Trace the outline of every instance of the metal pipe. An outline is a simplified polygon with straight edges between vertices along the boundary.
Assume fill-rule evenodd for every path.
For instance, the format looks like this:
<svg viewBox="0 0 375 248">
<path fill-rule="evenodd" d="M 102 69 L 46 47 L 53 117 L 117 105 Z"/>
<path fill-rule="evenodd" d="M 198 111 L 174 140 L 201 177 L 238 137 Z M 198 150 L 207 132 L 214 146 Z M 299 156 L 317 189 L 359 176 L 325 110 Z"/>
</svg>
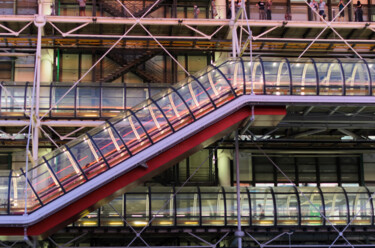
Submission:
<svg viewBox="0 0 375 248">
<path fill-rule="evenodd" d="M 242 248 L 242 238 L 244 235 L 244 233 L 241 228 L 241 203 L 240 184 L 240 173 L 239 154 L 239 150 L 238 133 L 238 129 L 236 129 L 235 134 L 235 150 L 236 170 L 236 179 L 237 207 L 237 230 L 235 233 L 236 238 L 237 236 L 238 242 L 238 248 Z"/>
<path fill-rule="evenodd" d="M 44 121 L 39 124 L 42 126 L 63 127 L 95 127 L 100 125 L 104 123 L 104 121 L 72 121 L 62 120 L 58 120 L 56 121 Z M 26 120 L 0 120 L 0 126 L 7 127 L 27 126 L 30 122 Z"/>
<path fill-rule="evenodd" d="M 236 31 L 235 26 L 236 28 L 235 21 L 235 5 L 234 1 L 235 0 L 231 1 L 231 17 L 230 24 L 232 31 L 232 57 L 235 58 L 236 56 L 236 37 Z"/>
</svg>

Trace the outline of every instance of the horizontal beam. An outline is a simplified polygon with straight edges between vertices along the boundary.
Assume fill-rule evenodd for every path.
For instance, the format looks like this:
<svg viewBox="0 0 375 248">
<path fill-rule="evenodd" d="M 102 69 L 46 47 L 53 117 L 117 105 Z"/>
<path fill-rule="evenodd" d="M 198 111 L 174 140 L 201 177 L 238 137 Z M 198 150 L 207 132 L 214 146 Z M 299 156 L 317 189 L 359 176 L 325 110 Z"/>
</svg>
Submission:
<svg viewBox="0 0 375 248">
<path fill-rule="evenodd" d="M 131 25 L 138 22 L 144 25 L 168 26 L 171 25 L 180 26 L 181 24 L 185 24 L 195 26 L 230 26 L 232 20 L 228 19 L 205 19 L 171 18 L 144 18 L 140 20 L 137 20 L 130 18 L 96 17 L 95 18 L 91 17 L 47 16 L 46 20 L 55 23 L 84 23 L 107 24 L 124 24 Z M 273 27 L 277 26 L 281 27 L 320 28 L 325 28 L 326 24 L 323 22 L 299 21 L 290 21 L 286 22 L 283 20 L 249 20 L 250 26 L 255 27 Z M 351 29 L 375 28 L 375 23 L 357 22 L 337 22 L 329 24 L 334 28 Z M 247 21 L 239 19 L 235 25 L 247 27 Z"/>
<path fill-rule="evenodd" d="M 178 18 L 150 18 L 136 19 L 130 18 L 108 17 L 94 17 L 86 16 L 82 17 L 74 16 L 46 16 L 46 21 L 56 23 L 64 23 L 81 24 L 85 23 L 94 24 L 106 24 L 127 25 L 131 25 L 135 23 L 140 23 L 144 25 L 167 26 L 173 25 L 178 26 L 185 24 L 193 26 L 216 26 L 218 27 L 223 25 L 230 26 L 232 20 L 228 19 L 200 19 Z M 280 27 L 319 28 L 323 29 L 327 25 L 323 22 L 298 21 L 270 20 L 248 20 L 251 27 L 271 27 L 280 26 Z M 367 22 L 335 22 L 330 24 L 330 27 L 342 29 L 362 29 L 364 28 L 375 29 L 375 23 Z M 34 21 L 34 15 L 3 15 L 0 19 L 3 22 L 27 22 Z M 247 27 L 247 21 L 239 19 L 235 25 Z"/>
<path fill-rule="evenodd" d="M 273 38 L 263 38 L 253 39 L 257 41 L 268 42 L 298 42 L 310 42 L 314 41 L 317 43 L 344 43 L 344 41 L 340 39 L 324 39 L 304 38 L 286 38 L 277 37 Z M 365 39 L 345 39 L 346 42 L 351 43 L 357 43 L 366 44 L 375 43 L 375 40 Z"/>
<path fill-rule="evenodd" d="M 65 120 L 49 120 L 47 121 L 43 121 L 42 120 L 41 125 L 55 127 L 95 127 L 104 123 L 104 121 L 79 121 L 71 120 L 73 121 Z M 27 120 L 0 120 L 0 126 L 4 127 L 8 127 L 23 126 L 29 125 L 29 121 Z"/>
<path fill-rule="evenodd" d="M 375 106 L 375 97 L 371 96 L 311 96 L 287 95 L 283 96 L 271 95 L 248 95 L 245 97 L 248 97 L 247 101 L 249 104 L 260 105 L 281 105 L 304 106 L 328 106 L 332 105 L 335 106 L 339 105 L 344 106 Z"/>
<path fill-rule="evenodd" d="M 297 123 L 299 124 L 304 123 L 308 123 L 309 125 L 314 123 L 337 124 L 350 124 L 350 126 L 352 126 L 368 124 L 374 129 L 375 127 L 374 122 L 375 124 L 375 116 L 373 117 L 359 116 L 361 117 L 351 117 L 334 115 L 332 116 L 325 115 L 325 116 L 320 115 L 314 116 L 315 115 L 307 116 L 297 116 L 293 115 L 291 116 L 289 115 L 284 118 L 280 124 L 282 126 L 288 126 L 293 123 Z M 328 125 L 324 125 L 325 128 Z M 337 127 L 340 128 L 345 128 L 343 127 Z"/>
</svg>

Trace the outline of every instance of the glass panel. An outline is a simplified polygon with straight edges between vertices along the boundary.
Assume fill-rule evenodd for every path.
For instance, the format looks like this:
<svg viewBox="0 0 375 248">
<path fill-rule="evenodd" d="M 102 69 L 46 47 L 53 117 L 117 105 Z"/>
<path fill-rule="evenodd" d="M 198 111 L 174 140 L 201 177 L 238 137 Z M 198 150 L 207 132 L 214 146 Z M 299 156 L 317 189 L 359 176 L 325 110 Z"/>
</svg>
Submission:
<svg viewBox="0 0 375 248">
<path fill-rule="evenodd" d="M 149 203 L 148 188 L 144 187 L 137 187 L 136 189 L 129 193 L 125 194 L 126 200 L 126 218 L 129 224 L 134 227 L 146 226 L 149 220 Z"/>
<path fill-rule="evenodd" d="M 275 196 L 276 200 L 277 212 L 277 225 L 298 225 L 298 219 L 299 216 L 297 194 L 296 196 L 295 188 L 291 187 L 274 187 Z"/>
<path fill-rule="evenodd" d="M 242 64 L 240 60 L 236 60 L 238 61 L 229 61 L 218 68 L 221 72 L 225 75 L 232 87 L 235 91 L 237 95 L 241 95 L 243 92 L 243 71 Z"/>
<path fill-rule="evenodd" d="M 350 215 L 350 221 L 351 219 L 353 225 L 371 225 L 371 217 L 372 213 L 371 204 L 369 200 L 369 195 L 367 190 L 363 187 L 345 187 L 345 189 L 347 193 L 349 203 Z"/>
<path fill-rule="evenodd" d="M 103 164 L 103 160 L 100 164 L 99 161 L 99 157 L 100 157 L 97 153 L 92 144 L 87 138 L 84 138 L 84 140 L 78 140 L 76 144 L 72 144 L 70 148 L 70 151 L 75 158 L 79 165 L 82 169 L 86 175 L 88 179 L 89 179 L 97 175 L 98 171 L 101 171 L 101 164 Z M 95 154 L 92 152 L 95 151 Z"/>
<path fill-rule="evenodd" d="M 109 117 L 113 117 L 117 116 L 120 112 L 123 112 L 124 108 L 124 100 L 125 102 L 124 95 L 124 89 L 119 87 L 113 88 L 111 88 L 107 86 L 102 86 L 101 91 L 102 89 L 102 116 Z"/>
<path fill-rule="evenodd" d="M 370 80 L 369 75 L 366 64 L 362 61 L 353 62 L 349 62 L 343 59 L 339 59 L 342 63 L 343 68 L 345 77 L 346 91 L 346 95 L 369 95 L 369 90 Z"/>
<path fill-rule="evenodd" d="M 76 222 L 75 223 L 76 226 L 81 227 L 94 227 L 99 226 L 98 214 L 98 210 L 95 210 L 87 215 Z"/>
<path fill-rule="evenodd" d="M 174 210 L 173 205 L 174 207 L 173 194 L 173 190 L 167 187 L 152 187 L 151 192 L 151 210 L 152 218 L 155 218 L 151 225 L 154 226 L 173 226 L 174 224 Z"/>
<path fill-rule="evenodd" d="M 317 95 L 317 79 L 316 77 L 317 73 L 314 65 L 311 60 L 307 59 L 303 59 L 297 60 L 292 59 L 289 60 L 291 69 L 292 79 L 293 95 Z"/>
<path fill-rule="evenodd" d="M 130 115 L 128 115 L 128 116 L 114 124 L 114 126 L 120 135 L 131 152 L 133 154 L 137 153 L 142 150 L 149 146 L 151 144 L 150 141 L 147 136 L 142 127 L 134 116 Z"/>
<path fill-rule="evenodd" d="M 272 195 L 271 190 L 270 188 L 260 188 L 251 187 L 250 189 L 249 187 L 252 210 L 252 224 L 258 226 L 269 226 L 274 225 L 274 204 Z"/>
<path fill-rule="evenodd" d="M 74 116 L 75 100 L 75 89 L 73 89 L 65 96 L 51 112 L 52 116 L 59 117 L 70 117 Z M 66 87 L 54 86 L 52 90 L 52 106 L 55 106 L 56 102 L 60 100 L 60 99 L 70 88 L 71 87 Z"/>
<path fill-rule="evenodd" d="M 316 182 L 316 165 L 317 161 L 316 158 L 312 157 L 296 157 L 296 163 L 298 166 L 298 172 L 299 182 L 302 183 Z"/>
<path fill-rule="evenodd" d="M 50 154 L 53 155 L 49 159 L 46 157 L 51 168 L 54 172 L 56 176 L 66 191 L 69 191 L 76 187 L 85 181 L 78 167 L 70 154 L 66 150 L 62 151 L 56 150 L 54 154 Z"/>
<path fill-rule="evenodd" d="M 201 194 L 202 214 L 202 226 L 225 226 L 224 219 L 225 214 L 224 203 L 224 197 L 221 188 L 216 188 L 200 187 Z"/>
<path fill-rule="evenodd" d="M 315 59 L 316 64 L 318 72 L 320 92 L 320 95 L 342 95 L 343 77 L 340 64 L 339 64 L 337 60 L 331 60 Z"/>
<path fill-rule="evenodd" d="M 252 74 L 250 73 L 251 69 L 251 62 L 249 61 L 245 61 L 244 64 L 245 70 L 246 90 L 246 94 L 251 94 L 252 87 L 255 94 L 263 94 L 264 86 L 263 81 L 264 83 L 262 67 L 261 63 L 259 59 L 254 59 L 253 62 L 253 67 Z"/>
<path fill-rule="evenodd" d="M 302 193 L 299 193 L 300 200 L 301 216 L 301 224 L 304 225 L 312 226 L 319 225 L 323 225 L 323 220 L 324 220 L 320 213 L 324 213 L 324 210 L 320 193 L 318 188 L 308 187 L 300 187 L 299 190 Z"/>
<path fill-rule="evenodd" d="M 320 156 L 322 157 L 317 158 L 319 166 L 320 174 L 320 181 L 329 183 L 330 182 L 334 183 L 338 181 L 337 175 L 338 177 L 337 166 L 337 162 L 336 158 L 332 157 L 326 157 Z"/>
<path fill-rule="evenodd" d="M 10 171 L 1 171 L 0 174 L 0 215 L 3 214 L 7 214 L 8 208 L 8 194 L 9 184 L 9 180 L 11 180 L 9 176 L 10 175 Z"/>
<path fill-rule="evenodd" d="M 43 115 L 49 110 L 50 106 L 50 89 L 51 85 L 49 84 L 45 85 L 41 85 L 40 90 L 39 102 L 40 106 L 40 113 L 41 117 Z M 32 95 L 32 87 L 31 89 L 31 94 L 30 99 Z"/>
<path fill-rule="evenodd" d="M 101 211 L 100 216 L 100 225 L 103 226 L 124 226 L 124 223 L 121 217 L 117 212 L 118 212 L 123 216 L 123 204 L 124 200 L 123 196 L 119 197 L 118 197 L 111 201 L 111 205 L 118 211 L 116 212 L 109 204 L 104 206 L 99 210 Z"/>
<path fill-rule="evenodd" d="M 146 88 L 135 88 L 127 87 L 126 90 L 126 107 L 129 108 L 133 106 L 135 106 L 143 101 L 147 98 L 148 89 Z"/>
<path fill-rule="evenodd" d="M 208 112 L 205 111 L 212 109 L 213 107 L 207 95 L 196 81 L 191 81 L 188 83 L 176 89 L 188 105 L 191 110 L 194 114 L 196 118 L 202 117 L 202 116 Z M 190 78 L 188 78 L 188 80 L 193 80 Z"/>
<path fill-rule="evenodd" d="M 142 123 L 144 127 L 154 142 L 156 142 L 161 139 L 165 137 L 171 133 L 171 130 L 166 120 L 159 110 L 156 106 L 155 104 L 146 104 L 148 105 L 144 105 L 136 112 L 135 113 L 138 118 Z M 160 113 L 157 115 L 155 114 Z"/>
<path fill-rule="evenodd" d="M 77 115 L 81 117 L 95 117 L 99 116 L 99 106 L 100 88 L 98 87 L 78 87 L 77 91 L 78 95 L 77 99 L 78 103 Z"/>
<path fill-rule="evenodd" d="M 1 107 L 2 115 L 11 116 L 22 116 L 24 115 L 23 110 L 24 106 L 24 102 L 25 86 L 16 86 L 4 84 L 5 88 L 6 87 L 7 91 L 3 90 L 1 92 Z"/>
<path fill-rule="evenodd" d="M 92 134 L 92 138 L 100 150 L 101 154 L 105 157 L 110 167 L 112 167 L 123 161 L 125 159 L 129 157 L 128 153 L 120 140 L 120 138 L 112 128 L 107 126 L 102 129 L 98 132 L 95 130 L 91 131 L 91 133 L 97 132 L 96 134 Z"/>
<path fill-rule="evenodd" d="M 348 212 L 346 199 L 342 188 L 338 187 L 322 187 L 321 189 L 323 193 L 325 206 L 326 216 L 331 223 L 335 225 L 346 225 L 348 220 Z"/>
<path fill-rule="evenodd" d="M 10 214 L 17 214 L 19 215 L 24 214 L 25 202 L 25 177 L 22 175 L 15 174 L 15 177 L 12 178 L 12 186 L 10 198 L 11 207 Z M 27 186 L 27 212 L 29 213 L 33 211 L 41 206 L 40 203 L 32 190 L 28 184 Z"/>
<path fill-rule="evenodd" d="M 45 204 L 56 198 L 63 193 L 62 189 L 60 188 L 57 180 L 52 174 L 52 173 L 48 167 L 45 163 L 40 164 L 29 171 L 28 176 L 30 182 L 34 189 L 38 195 L 41 201 Z"/>
<path fill-rule="evenodd" d="M 368 66 L 370 73 L 372 84 L 372 95 L 375 95 L 375 60 L 369 60 L 367 59 Z"/>
<path fill-rule="evenodd" d="M 266 90 L 266 94 L 281 95 L 286 95 L 290 94 L 289 87 L 290 89 L 290 81 L 291 81 L 289 73 L 289 68 L 286 59 L 279 60 L 281 59 L 272 59 L 268 58 L 263 60 L 263 63 L 265 72 Z"/>
<path fill-rule="evenodd" d="M 176 196 L 176 203 L 177 211 L 176 216 L 177 222 L 177 226 L 194 226 L 199 225 L 199 199 L 196 187 L 185 187 L 181 189 L 181 190 Z"/>
<path fill-rule="evenodd" d="M 166 116 L 175 130 L 178 130 L 193 121 L 193 119 L 188 109 L 179 96 L 175 92 L 171 92 L 169 89 L 169 93 L 160 97 L 161 98 L 157 97 L 154 98 L 156 102 L 163 111 Z"/>
<path fill-rule="evenodd" d="M 232 226 L 236 226 L 237 224 L 237 195 L 237 191 L 235 187 L 226 187 L 225 190 L 226 197 L 227 217 L 227 225 Z M 247 188 L 242 187 L 240 192 L 241 204 L 240 203 L 241 209 L 241 226 L 248 226 L 250 223 L 250 215 L 249 202 L 248 195 L 246 189 Z"/>
<path fill-rule="evenodd" d="M 218 70 L 214 69 L 213 67 L 209 67 L 207 73 L 199 77 L 198 79 L 206 90 L 217 106 L 219 106 L 225 103 L 234 97 L 229 85 L 227 82 Z"/>
</svg>

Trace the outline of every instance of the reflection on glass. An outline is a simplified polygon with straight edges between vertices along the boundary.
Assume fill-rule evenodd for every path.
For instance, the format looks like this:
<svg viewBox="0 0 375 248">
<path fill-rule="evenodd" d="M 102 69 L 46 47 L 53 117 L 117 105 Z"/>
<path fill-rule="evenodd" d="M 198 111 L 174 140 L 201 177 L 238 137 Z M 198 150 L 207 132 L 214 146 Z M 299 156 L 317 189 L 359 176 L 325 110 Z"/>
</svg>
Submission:
<svg viewBox="0 0 375 248">
<path fill-rule="evenodd" d="M 324 201 L 326 216 L 330 224 L 331 223 L 332 223 L 336 225 L 345 225 L 348 221 L 348 204 L 343 188 L 339 187 L 323 187 L 321 189 L 323 193 Z"/>
<path fill-rule="evenodd" d="M 271 188 L 258 188 L 254 187 L 249 189 L 252 209 L 252 224 L 254 225 L 261 226 L 265 226 L 274 225 L 274 214 L 276 213 L 274 207 L 274 203 Z"/>
<path fill-rule="evenodd" d="M 347 195 L 349 205 L 351 225 L 372 225 L 372 205 L 368 198 L 375 188 L 355 187 L 346 187 L 345 189 L 337 187 L 320 189 L 316 187 L 297 187 L 285 186 L 268 188 L 242 187 L 240 191 L 241 213 L 241 226 L 274 226 L 275 213 L 277 216 L 276 226 L 296 226 L 300 225 L 305 226 L 340 225 L 346 225 L 348 220 L 346 199 Z M 191 226 L 237 226 L 237 195 L 235 187 L 187 187 L 181 189 L 177 195 L 172 195 L 178 190 L 170 187 L 139 187 L 121 197 L 115 199 L 110 204 L 116 207 L 117 213 L 108 205 L 101 208 L 100 222 L 102 226 L 124 226 L 117 212 L 125 213 L 126 220 L 134 227 L 147 225 L 152 218 L 151 226 L 178 226 L 182 227 Z M 323 215 L 327 216 L 328 221 L 324 221 Z M 275 204 L 277 213 L 272 209 Z M 84 222 L 88 218 L 77 221 Z M 97 210 L 92 213 L 97 214 Z"/>
<path fill-rule="evenodd" d="M 217 225 L 221 226 L 225 224 L 225 214 L 224 205 L 225 207 L 224 198 L 224 193 L 221 188 L 215 188 L 201 187 L 201 197 L 202 219 L 202 225 L 206 226 L 211 225 Z"/>
<path fill-rule="evenodd" d="M 314 226 L 317 225 L 323 225 L 325 219 L 321 216 L 325 214 L 324 212 L 324 208 L 320 191 L 318 188 L 312 187 L 300 187 L 299 190 L 300 205 L 301 213 L 301 224 L 304 225 Z"/>
<path fill-rule="evenodd" d="M 371 95 L 375 78 L 374 60 L 342 59 L 305 59 L 263 58 L 257 57 L 250 63 L 249 58 L 221 61 L 174 85 L 122 114 L 50 153 L 36 163 L 28 172 L 28 191 L 27 208 L 32 211 L 76 188 L 88 181 L 172 134 L 235 98 L 250 93 L 271 95 L 355 95 L 360 96 Z M 126 109 L 129 91 L 143 96 L 147 95 L 143 89 L 114 86 L 92 85 L 86 83 L 71 91 L 54 109 L 51 116 L 74 117 L 80 116 L 101 115 L 107 110 L 117 113 Z M 285 197 L 277 192 L 273 194 L 271 188 L 250 188 L 251 219 L 254 225 L 261 225 L 289 223 L 298 213 L 296 206 L 297 196 Z M 223 209 L 226 193 L 212 192 L 208 189 L 200 195 L 202 207 L 201 224 L 206 225 L 211 219 L 226 224 L 235 223 L 235 217 L 224 217 Z M 26 204 L 20 195 L 21 189 L 18 184 L 24 181 L 25 174 L 19 171 L 13 173 L 12 179 L 0 180 L 1 185 L 5 190 L 0 191 L 0 205 L 10 209 L 3 209 L 0 213 L 13 213 L 20 214 L 20 206 Z M 1 91 L 1 111 L 23 113 L 23 106 L 29 107 L 30 85 L 4 84 L 9 91 Z M 337 224 L 347 220 L 351 207 L 344 204 L 345 197 L 344 192 L 332 192 L 324 191 L 324 198 L 335 197 L 343 202 L 339 204 L 326 201 L 327 215 Z M 52 84 L 44 87 L 50 87 L 50 92 L 43 95 L 43 106 L 49 107 L 58 102 L 71 86 L 64 84 L 58 85 Z M 301 200 L 301 221 L 303 225 L 317 211 L 304 208 L 305 200 Z M 319 194 L 315 192 L 306 192 L 312 200 L 318 202 Z M 287 202 L 295 204 L 289 211 L 284 207 Z M 325 199 L 318 203 L 320 207 L 325 203 Z M 50 101 L 49 105 L 44 102 L 49 96 Z M 275 214 L 279 214 L 280 218 L 275 218 Z M 195 197 L 193 193 L 186 195 Z M 187 222 L 181 217 L 181 222 Z"/>
</svg>

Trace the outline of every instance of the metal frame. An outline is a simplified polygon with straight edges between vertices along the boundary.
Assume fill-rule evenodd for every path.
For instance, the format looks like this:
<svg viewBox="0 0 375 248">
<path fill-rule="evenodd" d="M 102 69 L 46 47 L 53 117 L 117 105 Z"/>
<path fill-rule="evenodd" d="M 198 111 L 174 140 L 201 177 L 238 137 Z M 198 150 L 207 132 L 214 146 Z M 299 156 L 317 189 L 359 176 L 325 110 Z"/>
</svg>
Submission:
<svg viewBox="0 0 375 248">
<path fill-rule="evenodd" d="M 218 228 L 227 227 L 231 227 L 236 228 L 236 225 L 231 225 L 228 220 L 229 217 L 233 218 L 235 216 L 230 216 L 227 209 L 232 209 L 235 204 L 235 201 L 229 201 L 231 205 L 228 205 L 227 199 L 229 195 L 231 199 L 237 195 L 235 191 L 228 193 L 221 187 L 211 187 L 218 190 L 216 193 L 210 192 L 202 192 L 201 187 L 196 186 L 189 189 L 197 189 L 186 194 L 193 195 L 197 194 L 198 204 L 196 207 L 199 211 L 199 219 L 198 224 L 189 226 L 187 228 L 195 228 L 199 229 L 208 225 L 203 225 L 203 219 L 208 220 L 212 220 L 212 216 L 203 217 L 201 212 L 202 206 L 202 195 L 209 194 L 215 194 L 218 200 L 220 196 L 223 202 L 224 212 L 224 216 L 223 225 L 217 225 Z M 297 224 L 292 224 L 288 225 L 278 224 L 277 221 L 273 224 L 264 226 L 267 228 L 273 227 L 282 228 L 282 227 L 291 228 L 328 227 L 324 223 L 320 225 L 302 225 L 301 220 L 302 219 L 301 206 L 299 187 L 290 186 L 291 191 L 287 192 L 279 192 L 277 193 L 273 190 L 278 187 L 267 188 L 272 197 L 272 206 L 276 205 L 277 199 L 276 195 L 280 195 L 296 197 L 297 201 L 297 216 L 288 216 L 295 219 Z M 128 192 L 123 195 L 124 199 L 117 200 L 123 202 L 122 206 L 126 206 L 127 202 L 127 194 L 132 195 L 134 194 L 139 195 L 148 196 L 148 199 L 146 203 L 148 206 L 148 221 L 152 221 L 153 217 L 152 203 L 154 194 L 156 195 L 161 194 L 170 194 L 173 195 L 168 199 L 173 200 L 172 210 L 173 208 L 173 214 L 170 218 L 176 220 L 177 216 L 178 210 L 177 205 L 178 201 L 184 201 L 185 199 L 176 200 L 177 191 L 175 187 L 165 187 L 165 191 L 153 193 L 150 187 L 145 187 L 146 191 L 144 192 Z M 346 201 L 345 205 L 347 210 L 345 214 L 346 222 L 348 225 L 354 219 L 348 218 L 351 214 L 349 205 L 347 191 L 343 188 L 338 186 L 332 189 L 338 189 L 343 190 L 338 192 L 329 192 L 328 195 L 339 194 L 339 195 L 344 194 Z M 244 192 L 240 195 L 247 195 L 250 200 L 252 195 L 263 194 L 268 191 L 250 193 L 249 187 L 241 187 Z M 187 226 L 178 224 L 175 220 L 173 223 L 165 228 L 177 227 L 186 228 Z M 371 194 L 366 187 L 360 187 L 366 191 L 356 193 L 360 195 L 369 195 L 369 200 L 371 195 Z M 311 189 L 318 189 L 318 191 L 314 193 L 314 191 L 309 192 L 309 194 L 317 194 L 321 200 L 320 192 L 322 188 L 311 187 Z M 249 221 L 249 227 L 259 228 L 263 226 Z M 253 207 L 250 207 L 249 210 L 250 218 L 252 218 Z M 367 227 L 374 226 L 371 220 L 371 225 L 363 225 L 359 224 L 358 227 L 366 226 Z M 154 228 L 163 229 L 163 226 L 153 226 Z M 356 204 L 353 208 L 363 206 L 359 204 Z M 277 206 L 274 211 L 277 216 L 278 211 Z M 214 216 L 220 218 L 222 217 L 214 213 Z M 367 215 L 366 217 L 373 219 L 373 216 Z M 371 203 L 371 213 L 374 211 Z M 241 220 L 247 218 L 241 216 Z M 344 215 L 340 215 L 339 218 L 344 217 Z M 191 218 L 195 218 L 198 216 L 191 216 Z M 130 211 L 127 215 L 133 214 Z M 325 204 L 321 207 L 325 209 Z M 242 225 L 240 226 L 245 228 L 247 227 Z M 88 227 L 82 226 L 83 229 Z M 268 199 L 266 195 L 264 199 Z M 138 218 L 142 219 L 145 217 L 140 217 Z M 152 222 L 148 225 L 152 226 Z M 285 216 L 279 216 L 282 217 L 287 217 Z M 132 202 L 131 200 L 128 204 Z M 251 205 L 251 200 L 249 204 Z M 259 218 L 259 213 L 257 215 Z M 353 226 L 358 226 L 354 224 Z"/>
<path fill-rule="evenodd" d="M 116 23 L 120 22 L 124 23 L 132 24 L 131 28 L 121 36 L 119 35 L 112 35 L 108 36 L 98 35 L 103 38 L 107 37 L 110 38 L 121 38 L 106 52 L 108 53 L 120 40 L 126 36 L 129 38 L 146 38 L 145 36 L 127 36 L 131 29 L 132 30 L 135 25 L 140 25 L 148 34 L 147 38 L 153 38 L 165 51 L 166 53 L 170 55 L 168 51 L 162 46 L 158 39 L 162 39 L 166 37 L 153 36 L 145 27 L 147 20 L 142 20 L 147 13 L 147 12 L 140 18 L 136 18 L 130 13 L 135 20 L 107 20 L 104 18 L 95 18 L 95 20 L 88 18 L 69 18 L 63 17 L 63 18 L 52 16 L 44 16 L 42 13 L 42 6 L 40 2 L 38 6 L 39 15 L 35 17 L 4 17 L 9 21 L 28 22 L 20 31 L 16 32 L 2 25 L 1 26 L 9 32 L 1 35 L 8 36 L 19 36 L 34 20 L 36 25 L 38 28 L 38 33 L 36 57 L 36 84 L 32 90 L 36 90 L 36 98 L 35 111 L 34 115 L 30 115 L 30 121 L 33 117 L 40 121 L 54 108 L 51 107 L 47 113 L 40 118 L 39 115 L 39 102 L 40 76 L 41 72 L 40 70 L 42 29 L 47 22 L 64 37 L 94 37 L 90 34 L 72 34 L 75 32 L 91 24 L 102 23 Z M 235 34 L 232 38 L 232 43 L 233 49 L 232 54 L 236 57 L 236 45 L 238 47 L 236 30 L 237 26 L 246 25 L 244 21 L 234 20 L 235 16 L 234 13 L 234 1 L 232 1 L 232 21 L 213 21 L 214 25 L 222 25 L 210 36 L 190 26 L 199 26 L 204 24 L 198 21 L 187 21 L 183 24 L 193 31 L 204 36 L 202 37 L 195 37 L 195 39 L 210 40 L 216 32 L 217 32 L 224 26 L 229 24 L 232 28 L 232 33 Z M 35 162 L 38 155 L 38 143 L 39 125 L 34 125 L 33 150 L 33 155 Z M 332 26 L 342 27 L 343 25 L 329 23 L 325 22 L 325 27 L 323 31 L 329 27 L 334 31 L 346 45 L 359 57 L 361 57 L 346 40 L 341 37 L 337 31 Z M 63 32 L 54 24 L 59 23 L 82 23 L 81 25 L 67 32 Z M 29 185 L 35 194 L 42 206 L 44 205 L 32 186 L 27 175 L 28 169 L 26 165 L 26 174 L 22 171 L 26 179 L 25 186 Z M 94 145 L 102 157 L 108 168 L 110 167 L 104 156 L 91 136 L 92 135 L 87 134 L 88 137 Z M 131 114 L 135 117 L 148 137 L 151 143 L 153 143 L 153 141 L 145 128 L 139 120 L 136 114 L 130 110 Z M 195 117 L 192 111 L 176 89 L 172 88 L 178 95 L 186 106 L 192 117 L 195 121 Z M 260 61 L 262 68 L 264 93 L 266 93 L 266 82 L 263 62 L 261 59 Z M 275 219 L 275 226 L 277 223 L 277 212 L 275 196 L 273 191 L 271 188 L 274 203 Z M 310 48 L 313 43 L 318 40 L 319 36 L 324 32 L 321 32 L 312 42 L 300 56 L 303 56 L 306 50 Z M 76 110 L 77 108 L 77 86 L 75 89 L 75 118 L 77 114 Z M 340 64 L 344 82 L 343 93 L 345 96 L 345 78 L 341 62 L 339 61 Z M 160 19 L 157 22 L 148 20 L 149 25 L 160 25 Z M 76 82 L 73 87 L 69 89 L 65 96 L 80 82 L 82 78 Z M 224 75 L 223 75 L 225 79 L 230 86 L 235 97 L 237 96 L 231 85 Z M 261 98 L 265 102 L 270 103 L 274 103 L 272 99 Z M 370 76 L 370 95 L 372 95 L 372 88 L 371 73 Z M 191 37 L 171 37 L 177 39 L 191 39 Z M 225 193 L 223 189 L 225 210 L 227 216 Z M 277 236 L 273 239 L 262 246 L 264 246 L 273 240 L 285 234 L 285 233 Z M 84 76 L 96 65 L 97 65 L 104 56 L 95 63 L 95 64 Z M 288 62 L 290 78 L 292 85 L 292 80 L 290 66 Z M 172 56 L 170 57 L 189 74 Z M 202 219 L 201 201 L 200 203 L 200 217 Z M 324 208 L 324 198 L 321 192 L 322 202 Z M 216 107 L 209 95 L 206 93 L 216 109 Z M 136 235 L 141 239 L 140 235 L 144 229 Z M 324 24 L 316 24 L 320 27 L 324 27 Z M 293 91 L 291 84 L 290 92 L 292 95 Z M 319 95 L 319 84 L 318 82 L 317 91 Z M 198 80 L 196 80 L 200 86 L 204 89 Z M 177 20 L 173 20 L 173 24 L 175 25 Z M 241 60 L 242 67 L 244 68 L 243 61 Z M 170 123 L 168 122 L 169 126 L 174 130 Z M 368 28 L 373 28 L 371 23 Z M 152 7 L 159 2 L 157 0 Z M 332 21 L 336 19 L 340 13 L 335 17 Z M 287 26 L 289 23 L 283 24 L 283 26 Z M 299 218 L 301 218 L 301 214 L 299 210 Z M 226 216 L 225 218 L 225 224 L 227 224 Z M 275 24 L 270 22 L 270 26 Z M 278 21 L 276 25 L 281 25 Z M 239 241 L 239 247 L 241 247 L 241 243 Z M 283 101 L 285 100 L 278 99 L 278 101 Z M 101 96 L 99 105 L 101 105 Z M 202 224 L 202 220 L 200 218 L 200 223 Z M 24 235 L 27 236 L 27 230 Z M 59 102 L 64 96 L 57 101 Z M 128 11 L 124 5 L 122 6 Z M 217 68 L 221 74 L 223 73 Z M 156 107 L 160 108 L 156 103 Z M 316 69 L 315 63 L 313 60 L 315 68 Z M 150 189 L 148 194 L 151 194 Z M 180 21 L 178 19 L 178 26 Z M 325 215 L 325 208 L 324 210 L 324 217 Z M 99 106 L 100 111 L 101 113 L 101 108 Z M 239 177 L 237 174 L 237 180 Z M 150 199 L 150 205 L 151 203 L 151 197 Z M 371 222 L 374 222 L 373 218 Z M 175 192 L 177 195 L 178 191 Z M 153 217 L 150 221 L 152 222 Z M 239 224 L 238 223 L 240 229 L 240 222 Z M 351 2 L 349 2 L 345 7 Z M 255 40 L 254 37 L 251 38 Z M 80 167 L 78 163 L 76 164 Z M 130 246 L 132 242 L 128 245 Z M 27 90 L 26 86 L 25 90 Z M 25 100 L 24 104 L 26 104 Z M 347 197 L 346 192 L 345 195 Z"/>
<path fill-rule="evenodd" d="M 44 156 L 42 156 L 43 160 L 44 160 L 46 165 L 49 169 L 52 175 L 58 183 L 59 186 L 64 193 L 66 193 L 65 189 L 58 178 L 48 162 Z"/>
<path fill-rule="evenodd" d="M 97 145 L 95 141 L 93 140 L 92 136 L 88 133 L 86 133 L 86 134 L 88 138 L 92 143 L 97 150 L 100 156 L 102 157 L 103 161 L 106 165 L 109 170 L 110 168 L 110 166 L 107 161 L 100 149 Z"/>
</svg>

